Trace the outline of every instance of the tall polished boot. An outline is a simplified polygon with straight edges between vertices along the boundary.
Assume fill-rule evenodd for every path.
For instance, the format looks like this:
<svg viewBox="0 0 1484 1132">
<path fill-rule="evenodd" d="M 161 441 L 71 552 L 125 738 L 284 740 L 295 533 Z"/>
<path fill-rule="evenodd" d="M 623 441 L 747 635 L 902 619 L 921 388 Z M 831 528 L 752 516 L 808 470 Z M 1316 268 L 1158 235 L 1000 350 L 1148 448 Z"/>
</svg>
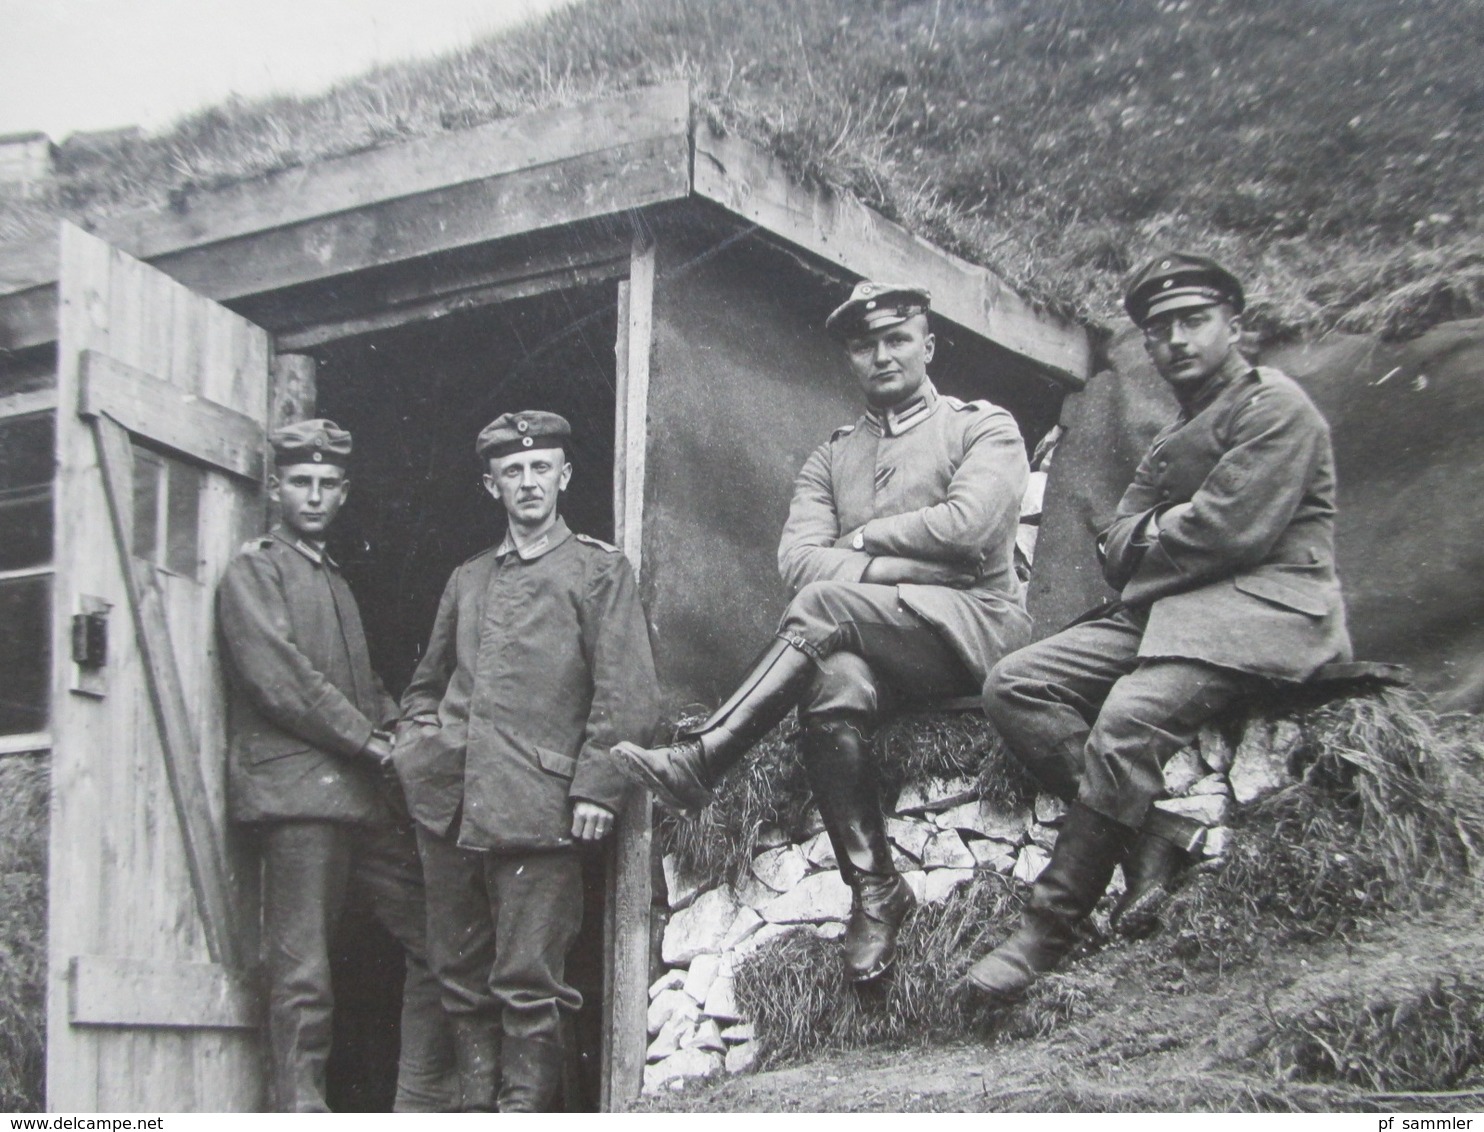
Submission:
<svg viewBox="0 0 1484 1132">
<path fill-rule="evenodd" d="M 757 660 L 737 690 L 710 718 L 672 745 L 647 750 L 630 743 L 620 743 L 611 750 L 624 776 L 651 791 L 664 807 L 681 817 L 693 818 L 711 802 L 721 777 L 796 704 L 814 670 L 814 662 L 806 654 L 776 638 Z"/>
<path fill-rule="evenodd" d="M 1204 836 L 1205 826 L 1191 819 L 1152 807 L 1137 840 L 1123 863 L 1125 891 L 1112 912 L 1111 925 L 1118 934 L 1136 938 L 1149 934 L 1158 926 L 1160 913 L 1190 863 Z"/>
<path fill-rule="evenodd" d="M 562 1080 L 564 1054 L 561 1042 L 549 1037 L 514 1037 L 505 1034 L 502 1053 L 503 1082 L 499 1091 L 499 1112 L 545 1112 L 550 1109 Z"/>
<path fill-rule="evenodd" d="M 806 721 L 800 740 L 802 759 L 843 876 L 853 893 L 852 909 L 842 943 L 844 975 L 850 982 L 867 982 L 885 974 L 895 959 L 899 929 L 917 903 L 911 889 L 893 865 L 880 798 L 873 751 L 865 735 L 863 718 L 838 718 Z"/>
<path fill-rule="evenodd" d="M 455 1015 L 452 1020 L 459 1091 L 459 1112 L 494 1112 L 500 1077 L 501 1024 L 498 1018 L 480 1015 Z"/>
<path fill-rule="evenodd" d="M 971 967 L 965 977 L 969 987 L 996 1000 L 1008 1001 L 1021 996 L 1037 978 L 1053 969 L 1077 942 L 1076 926 L 1089 914 L 1108 886 L 1114 867 L 1126 856 L 1137 832 L 1079 803 L 1074 803 L 1062 824 L 1050 861 L 1036 881 L 1019 926 L 1008 940 Z"/>
</svg>

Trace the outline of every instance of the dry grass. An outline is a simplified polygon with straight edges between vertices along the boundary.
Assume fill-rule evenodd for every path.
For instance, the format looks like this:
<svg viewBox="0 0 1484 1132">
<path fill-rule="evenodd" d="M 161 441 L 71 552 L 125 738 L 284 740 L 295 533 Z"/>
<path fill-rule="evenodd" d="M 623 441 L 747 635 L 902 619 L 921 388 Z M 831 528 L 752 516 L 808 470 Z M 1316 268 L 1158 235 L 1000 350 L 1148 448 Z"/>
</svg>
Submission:
<svg viewBox="0 0 1484 1132">
<path fill-rule="evenodd" d="M 1367 0 L 1289 4 L 1265 0 L 614 0 L 588 0 L 435 61 L 380 69 L 314 99 L 231 102 L 194 116 L 165 134 L 66 148 L 56 189 L 40 201 L 0 200 L 0 240 L 49 229 L 58 212 L 75 218 L 183 202 L 199 190 L 393 141 L 682 78 L 690 81 L 707 120 L 770 148 L 801 176 L 843 187 L 925 237 L 990 267 L 1040 302 L 1094 322 L 1119 325 L 1118 295 L 1125 272 L 1156 249 L 1191 244 L 1220 254 L 1251 284 L 1253 320 L 1267 335 L 1344 328 L 1404 334 L 1483 310 L 1478 262 L 1484 199 L 1484 148 L 1474 143 L 1484 111 L 1484 74 L 1473 62 L 1481 42 L 1476 2 Z"/>
<path fill-rule="evenodd" d="M 47 761 L 37 756 L 12 756 L 0 760 L 0 1112 L 42 1111 L 44 1064 L 44 1001 L 46 950 L 46 849 L 49 782 Z"/>
</svg>

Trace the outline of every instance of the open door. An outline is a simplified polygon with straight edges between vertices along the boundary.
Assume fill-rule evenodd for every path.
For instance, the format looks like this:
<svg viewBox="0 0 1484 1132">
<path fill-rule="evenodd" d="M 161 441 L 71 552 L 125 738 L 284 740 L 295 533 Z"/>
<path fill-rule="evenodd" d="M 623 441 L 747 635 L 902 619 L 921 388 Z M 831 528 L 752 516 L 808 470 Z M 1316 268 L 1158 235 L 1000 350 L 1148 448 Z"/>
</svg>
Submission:
<svg viewBox="0 0 1484 1132">
<path fill-rule="evenodd" d="M 61 244 L 53 670 L 53 787 L 50 844 L 47 1101 L 50 1111 L 255 1110 L 264 1103 L 256 999 L 248 969 L 257 952 L 255 872 L 234 857 L 226 828 L 224 712 L 213 617 L 214 588 L 226 564 L 245 539 L 260 531 L 265 429 L 269 414 L 270 339 L 266 332 L 71 225 L 63 225 Z"/>
</svg>

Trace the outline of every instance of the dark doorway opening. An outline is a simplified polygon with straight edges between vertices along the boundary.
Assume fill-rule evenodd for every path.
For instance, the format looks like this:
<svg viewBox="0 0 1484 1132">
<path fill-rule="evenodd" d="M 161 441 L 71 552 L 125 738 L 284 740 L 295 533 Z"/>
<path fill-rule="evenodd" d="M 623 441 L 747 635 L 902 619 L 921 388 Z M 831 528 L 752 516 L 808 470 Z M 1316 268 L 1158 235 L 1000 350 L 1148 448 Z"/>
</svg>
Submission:
<svg viewBox="0 0 1484 1132">
<path fill-rule="evenodd" d="M 504 537 L 504 514 L 483 489 L 473 443 L 481 427 L 505 411 L 539 409 L 560 413 L 573 424 L 573 478 L 560 508 L 571 529 L 611 542 L 614 536 L 613 477 L 616 395 L 617 283 L 609 282 L 536 296 L 319 346 L 317 412 L 353 432 L 352 492 L 329 546 L 356 594 L 367 629 L 374 665 L 394 697 L 401 694 L 424 648 L 444 585 L 455 566 Z M 330 1104 L 339 1111 L 389 1111 L 394 1095 L 402 969 L 399 948 L 369 915 L 349 909 L 334 959 L 336 1004 L 334 1048 L 329 1069 Z M 603 1012 L 605 878 L 600 855 L 585 861 L 584 927 L 568 962 L 568 976 L 585 1003 L 568 1038 L 569 1071 L 564 1103 L 569 1112 L 598 1109 Z"/>
</svg>

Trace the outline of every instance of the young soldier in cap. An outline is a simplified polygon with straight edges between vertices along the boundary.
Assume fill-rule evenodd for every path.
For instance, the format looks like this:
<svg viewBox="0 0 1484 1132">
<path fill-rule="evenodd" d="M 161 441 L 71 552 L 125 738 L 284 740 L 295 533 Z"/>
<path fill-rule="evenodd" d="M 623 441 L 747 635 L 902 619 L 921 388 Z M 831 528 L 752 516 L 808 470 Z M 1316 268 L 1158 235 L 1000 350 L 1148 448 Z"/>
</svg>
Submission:
<svg viewBox="0 0 1484 1132">
<path fill-rule="evenodd" d="M 282 428 L 271 435 L 276 467 L 268 487 L 279 521 L 270 535 L 253 541 L 229 564 L 218 590 L 218 619 L 229 687 L 229 814 L 254 832 L 263 867 L 263 940 L 269 989 L 268 1032 L 272 1104 L 281 1111 L 326 1111 L 325 1070 L 330 1049 L 333 1000 L 328 949 L 350 892 L 369 898 L 373 911 L 407 952 L 396 1111 L 441 1111 L 453 1107 L 451 1042 L 424 948 L 425 912 L 420 864 L 396 784 L 384 776 L 392 737 L 379 728 L 396 721 L 398 710 L 371 669 L 363 627 L 354 597 L 325 549 L 325 536 L 346 499 L 351 436 L 330 421 L 310 420 Z"/>
<path fill-rule="evenodd" d="M 1327 662 L 1349 657 L 1349 641 L 1333 558 L 1334 472 L 1328 427 L 1303 390 L 1279 371 L 1250 365 L 1238 351 L 1244 297 L 1240 282 L 1210 258 L 1174 253 L 1158 257 L 1136 273 L 1124 305 L 1144 334 L 1147 353 L 1180 404 L 1177 420 L 1158 434 L 1097 544 L 1105 578 L 1122 599 L 998 663 L 985 686 L 985 709 L 1013 750 L 1047 789 L 1071 803 L 1050 862 L 1035 884 L 1021 923 L 1009 940 L 969 970 L 968 984 L 993 998 L 1013 998 L 1059 961 L 1075 942 L 1075 926 L 1097 904 L 1118 862 L 1123 861 L 1128 890 L 1115 912 L 1115 924 L 1128 933 L 1149 928 L 1173 878 L 1203 834 L 1201 826 L 1151 805 L 1163 794 L 1162 765 L 1195 737 L 1199 726 L 1238 697 L 1270 681 L 1301 681 Z"/>
<path fill-rule="evenodd" d="M 559 495 L 571 479 L 569 422 L 553 413 L 528 411 L 502 415 L 480 433 L 476 445 L 487 491 L 503 505 L 509 525 L 502 541 L 456 568 L 445 589 L 426 652 L 402 701 L 406 727 L 396 750 L 428 879 L 430 951 L 453 1024 L 465 1110 L 542 1111 L 550 1104 L 562 1076 L 561 1014 L 580 1008 L 580 994 L 565 981 L 565 959 L 581 924 L 583 894 L 578 845 L 598 842 L 611 831 L 625 785 L 606 754 L 621 739 L 645 740 L 657 721 L 658 692 L 647 627 L 631 568 L 617 548 L 569 530 L 558 513 Z"/>
<path fill-rule="evenodd" d="M 869 735 L 880 709 L 901 698 L 920 700 L 975 694 L 993 662 L 1029 638 L 1030 625 L 1012 560 L 1020 503 L 1029 477 L 1024 443 L 1011 414 L 983 400 L 967 403 L 938 394 L 926 372 L 936 345 L 927 320 L 929 294 L 920 288 L 866 282 L 829 316 L 825 329 L 841 343 L 868 405 L 866 413 L 815 450 L 800 470 L 778 552 L 780 571 L 794 595 L 775 638 L 726 704 L 674 746 L 648 751 L 625 745 L 615 752 L 631 776 L 651 789 L 663 805 L 685 815 L 705 807 L 723 773 L 792 708 L 799 707 L 801 756 L 853 902 L 842 949 L 845 976 L 856 983 L 877 978 L 893 964 L 898 931 L 916 901 L 891 860 Z"/>
</svg>

